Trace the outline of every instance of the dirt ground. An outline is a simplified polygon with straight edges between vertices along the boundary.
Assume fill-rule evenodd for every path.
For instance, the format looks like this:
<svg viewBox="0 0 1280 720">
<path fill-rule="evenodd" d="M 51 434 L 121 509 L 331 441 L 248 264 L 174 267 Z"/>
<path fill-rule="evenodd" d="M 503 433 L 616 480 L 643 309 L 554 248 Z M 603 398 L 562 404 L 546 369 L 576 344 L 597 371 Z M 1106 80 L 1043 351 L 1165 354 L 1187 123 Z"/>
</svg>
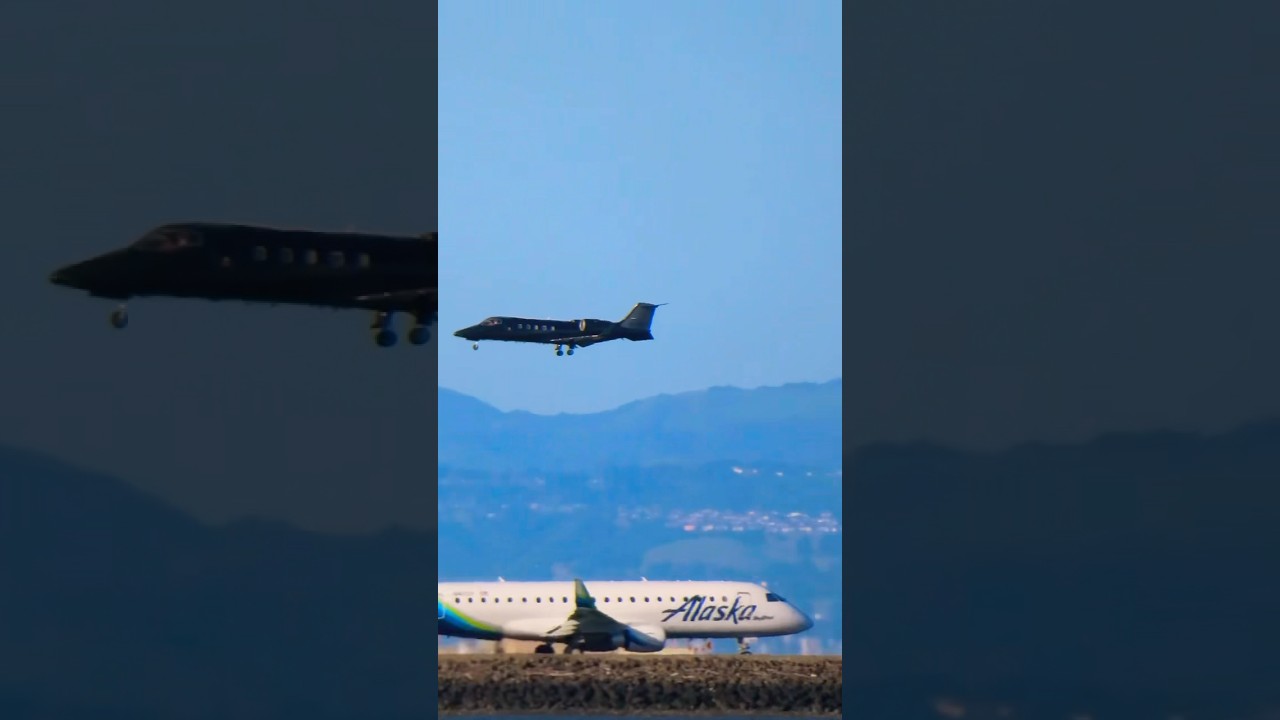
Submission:
<svg viewBox="0 0 1280 720">
<path fill-rule="evenodd" d="M 704 655 L 640 656 L 636 655 L 588 654 L 584 655 L 440 655 L 438 666 L 438 712 L 453 714 L 516 712 L 669 713 L 715 712 L 788 713 L 811 715 L 839 715 L 842 710 L 842 658 L 835 656 Z"/>
</svg>

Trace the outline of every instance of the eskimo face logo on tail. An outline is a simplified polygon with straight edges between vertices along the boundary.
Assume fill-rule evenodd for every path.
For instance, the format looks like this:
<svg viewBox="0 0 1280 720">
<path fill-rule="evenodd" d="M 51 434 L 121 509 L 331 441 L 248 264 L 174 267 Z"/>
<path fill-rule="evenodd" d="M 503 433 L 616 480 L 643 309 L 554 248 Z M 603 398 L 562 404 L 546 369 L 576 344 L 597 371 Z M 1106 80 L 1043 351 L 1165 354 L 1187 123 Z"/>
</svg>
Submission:
<svg viewBox="0 0 1280 720">
<path fill-rule="evenodd" d="M 757 608 L 756 604 L 742 604 L 743 597 L 739 596 L 735 597 L 731 605 L 714 605 L 714 600 L 699 596 L 692 596 L 678 607 L 661 611 L 666 614 L 662 622 L 670 622 L 678 617 L 681 622 L 721 621 L 735 624 L 753 619 Z"/>
</svg>

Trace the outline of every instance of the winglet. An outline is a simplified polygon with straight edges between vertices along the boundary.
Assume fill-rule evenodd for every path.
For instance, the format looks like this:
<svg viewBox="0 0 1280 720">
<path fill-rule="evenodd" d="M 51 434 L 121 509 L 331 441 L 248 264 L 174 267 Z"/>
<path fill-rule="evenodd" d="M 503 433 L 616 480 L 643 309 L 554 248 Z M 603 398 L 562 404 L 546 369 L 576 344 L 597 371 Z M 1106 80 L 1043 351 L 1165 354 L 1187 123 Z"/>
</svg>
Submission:
<svg viewBox="0 0 1280 720">
<path fill-rule="evenodd" d="M 581 579 L 575 578 L 574 583 L 575 604 L 577 608 L 595 609 L 595 600 L 590 595 Z"/>
</svg>

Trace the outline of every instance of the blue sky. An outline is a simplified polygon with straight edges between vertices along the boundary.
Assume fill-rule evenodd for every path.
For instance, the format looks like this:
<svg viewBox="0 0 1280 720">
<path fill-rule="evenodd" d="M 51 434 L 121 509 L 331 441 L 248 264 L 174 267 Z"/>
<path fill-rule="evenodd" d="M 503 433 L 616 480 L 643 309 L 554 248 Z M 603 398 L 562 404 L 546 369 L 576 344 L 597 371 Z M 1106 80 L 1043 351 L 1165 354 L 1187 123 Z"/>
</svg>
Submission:
<svg viewBox="0 0 1280 720">
<path fill-rule="evenodd" d="M 601 411 L 642 397 L 723 385 L 746 387 L 839 378 L 841 365 L 841 8 L 839 2 L 478 2 L 449 0 L 439 10 L 439 174 L 441 286 L 439 384 L 505 408 L 545 413 Z M 662 303 L 653 325 L 654 343 L 610 342 L 557 358 L 549 346 L 483 342 L 477 352 L 451 332 L 492 315 L 621 319 L 637 300 Z"/>
</svg>

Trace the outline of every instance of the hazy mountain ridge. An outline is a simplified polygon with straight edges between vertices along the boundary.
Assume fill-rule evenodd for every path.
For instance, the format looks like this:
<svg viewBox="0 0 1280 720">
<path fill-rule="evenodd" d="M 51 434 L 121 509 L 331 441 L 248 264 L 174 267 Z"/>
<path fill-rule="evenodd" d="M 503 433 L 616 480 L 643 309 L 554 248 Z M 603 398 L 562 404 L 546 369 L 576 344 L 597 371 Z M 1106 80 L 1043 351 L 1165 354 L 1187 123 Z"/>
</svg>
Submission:
<svg viewBox="0 0 1280 720">
<path fill-rule="evenodd" d="M 421 683 L 431 664 L 422 649 L 430 640 L 427 607 L 433 537 L 393 530 L 369 536 L 328 536 L 305 532 L 278 523 L 247 521 L 220 528 L 204 526 L 115 479 L 65 466 L 26 452 L 0 448 L 0 647 L 0 706 L 31 717 L 71 714 L 168 718 L 266 714 L 331 718 L 428 716 L 430 688 Z"/>
<path fill-rule="evenodd" d="M 842 380 L 747 389 L 723 387 L 641 399 L 601 413 L 548 415 L 500 411 L 474 398 L 441 387 L 439 392 L 440 575 L 449 579 L 506 577 L 532 579 L 573 577 L 732 578 L 767 581 L 807 608 L 819 608 L 824 619 L 819 635 L 834 643 L 840 638 L 840 535 L 791 536 L 748 529 L 728 537 L 685 531 L 685 522 L 695 522 L 700 529 L 713 518 L 695 516 L 698 510 L 827 513 L 840 514 L 842 487 Z M 673 524 L 670 510 L 690 516 Z M 589 540 L 609 536 L 608 544 Z"/>
<path fill-rule="evenodd" d="M 503 412 L 476 399 L 445 388 L 439 388 L 439 462 L 443 465 L 485 470 L 596 469 L 611 466 L 640 466 L 728 461 L 743 462 L 774 461 L 830 470 L 839 469 L 842 459 L 842 380 L 821 383 L 799 383 L 746 390 L 723 387 L 638 400 L 608 411 L 588 414 L 537 415 L 522 411 Z"/>
<path fill-rule="evenodd" d="M 924 444 L 866 447 L 850 459 L 858 493 L 846 517 L 848 591 L 859 609 L 852 615 L 846 669 L 855 689 L 887 716 L 916 717 L 938 697 L 960 697 L 968 700 L 1061 712 L 1218 715 L 1280 705 L 1280 666 L 1271 661 L 1269 648 L 1280 642 L 1280 580 L 1269 570 L 1280 550 L 1280 424 L 1269 420 L 1213 436 L 1166 432 L 1107 435 L 1081 445 L 1026 445 L 998 453 L 965 453 Z"/>
<path fill-rule="evenodd" d="M 1196 715 L 1198 709 L 1279 704 L 1280 670 L 1269 658 L 1280 637 L 1280 582 L 1271 571 L 1280 543 L 1280 422 L 1261 422 L 1213 436 L 1161 432 L 1105 436 L 1084 445 L 1022 446 L 1002 453 L 966 453 L 928 445 L 872 446 L 852 455 L 856 495 L 844 520 L 850 557 L 843 559 L 840 537 L 784 537 L 763 533 L 689 534 L 657 524 L 589 514 L 531 516 L 527 528 L 441 513 L 439 561 L 442 575 L 540 577 L 639 575 L 689 577 L 725 575 L 759 577 L 842 628 L 842 613 L 826 599 L 846 580 L 852 614 L 846 670 L 857 694 L 889 716 L 917 717 L 940 696 L 1100 712 L 1108 707 Z M 355 537 L 317 535 L 262 521 L 207 528 L 117 481 L 21 451 L 0 451 L 0 707 L 33 714 L 93 707 L 98 715 L 194 717 L 214 708 L 262 707 L 277 715 L 307 713 L 314 717 L 425 716 L 426 607 L 432 538 L 407 532 Z M 622 501 L 642 482 L 629 480 L 611 490 Z M 472 488 L 483 502 L 500 503 L 490 488 Z M 146 706 L 139 705 L 142 678 L 149 682 Z M 524 476 L 498 474 L 508 484 Z"/>
</svg>

